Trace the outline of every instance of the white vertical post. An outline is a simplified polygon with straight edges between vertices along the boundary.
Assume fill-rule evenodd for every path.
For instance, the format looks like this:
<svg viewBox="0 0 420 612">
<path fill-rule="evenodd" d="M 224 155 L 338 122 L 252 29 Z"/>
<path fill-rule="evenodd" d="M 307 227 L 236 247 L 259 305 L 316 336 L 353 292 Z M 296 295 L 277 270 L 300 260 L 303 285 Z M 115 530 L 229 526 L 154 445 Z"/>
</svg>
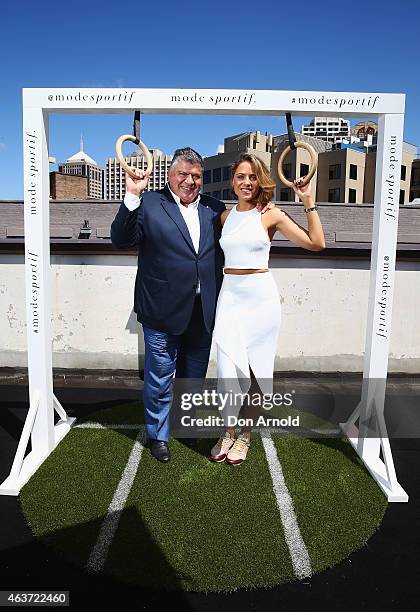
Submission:
<svg viewBox="0 0 420 612">
<path fill-rule="evenodd" d="M 403 114 L 390 114 L 379 116 L 375 185 L 375 201 L 372 242 L 371 270 L 367 326 L 367 338 L 364 368 L 364 376 L 372 378 L 386 378 L 387 372 L 392 313 L 392 307 L 394 286 L 399 206 L 400 182 L 402 158 L 403 130 Z"/>
<path fill-rule="evenodd" d="M 49 172 L 48 149 L 48 113 L 40 108 L 26 107 L 24 103 L 23 113 L 24 183 L 25 268 L 28 370 L 30 406 L 9 477 L 0 486 L 0 495 L 18 495 L 20 490 L 69 430 L 75 419 L 69 418 L 53 394 L 52 359 L 50 258 L 49 223 Z M 59 413 L 62 419 L 54 426 L 54 409 Z M 31 452 L 25 457 L 29 436 L 31 436 Z"/>
<path fill-rule="evenodd" d="M 393 501 L 407 501 L 408 497 L 396 480 L 395 471 L 386 430 L 384 424 L 384 407 L 391 328 L 396 256 L 403 135 L 403 114 L 388 114 L 379 117 L 375 185 L 375 200 L 372 241 L 371 266 L 363 376 L 361 402 L 346 427 L 351 442 L 389 499 Z M 359 428 L 356 439 L 350 427 L 359 416 Z M 380 461 L 381 444 L 385 462 Z"/>
<path fill-rule="evenodd" d="M 24 205 L 25 251 L 26 305 L 29 389 L 30 403 L 32 403 L 35 393 L 39 392 L 39 405 L 31 437 L 32 447 L 37 455 L 48 455 L 54 446 L 54 422 L 52 368 L 50 254 L 49 227 L 49 173 L 48 150 L 48 114 L 40 108 L 24 107 L 23 128 L 24 139 L 23 143 L 24 153 Z"/>
<path fill-rule="evenodd" d="M 363 382 L 366 386 L 366 379 L 370 379 L 370 387 L 375 386 L 367 392 L 368 400 L 364 406 L 372 408 L 376 402 L 376 409 L 383 413 L 391 328 L 396 256 L 401 166 L 402 160 L 403 124 L 404 116 L 395 114 L 379 116 L 375 185 L 375 200 L 372 240 L 371 268 L 368 307 L 367 330 L 363 377 Z M 365 426 L 363 421 L 370 418 L 370 409 L 365 415 L 361 414 L 360 434 L 358 449 L 364 459 L 371 454 L 378 455 L 380 440 L 376 438 L 363 436 Z"/>
</svg>

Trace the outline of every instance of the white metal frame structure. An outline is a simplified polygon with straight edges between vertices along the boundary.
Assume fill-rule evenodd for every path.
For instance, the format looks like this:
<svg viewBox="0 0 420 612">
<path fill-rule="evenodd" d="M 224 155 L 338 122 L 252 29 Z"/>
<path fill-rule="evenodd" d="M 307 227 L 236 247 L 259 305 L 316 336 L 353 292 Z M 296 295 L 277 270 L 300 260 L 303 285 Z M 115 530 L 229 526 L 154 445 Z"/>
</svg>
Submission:
<svg viewBox="0 0 420 612">
<path fill-rule="evenodd" d="M 70 429 L 74 419 L 68 417 L 53 393 L 49 216 L 48 113 L 125 113 L 138 110 L 145 114 L 181 114 L 283 115 L 288 112 L 295 116 L 377 116 L 379 123 L 370 281 L 362 392 L 361 399 L 349 421 L 341 426 L 361 459 L 390 501 L 408 501 L 408 496 L 398 482 L 383 417 L 390 337 L 395 270 L 405 99 L 405 94 L 305 91 L 182 89 L 23 89 L 24 205 L 26 302 L 30 407 L 10 474 L 0 486 L 0 495 L 16 495 Z M 25 457 L 26 448 L 31 435 L 32 451 Z M 54 426 L 54 411 L 62 418 Z M 367 434 L 367 424 L 376 434 Z"/>
</svg>

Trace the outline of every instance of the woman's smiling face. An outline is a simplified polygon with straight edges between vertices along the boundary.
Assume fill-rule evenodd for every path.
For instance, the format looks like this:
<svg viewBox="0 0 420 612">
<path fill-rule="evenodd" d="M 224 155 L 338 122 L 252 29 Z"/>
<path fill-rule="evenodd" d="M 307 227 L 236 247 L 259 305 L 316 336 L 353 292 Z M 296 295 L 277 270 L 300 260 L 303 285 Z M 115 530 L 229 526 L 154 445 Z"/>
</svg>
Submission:
<svg viewBox="0 0 420 612">
<path fill-rule="evenodd" d="M 257 176 L 252 166 L 249 162 L 243 161 L 245 162 L 240 163 L 236 170 L 232 180 L 232 188 L 238 198 L 247 201 L 252 201 L 256 199 L 259 191 L 259 184 Z"/>
</svg>

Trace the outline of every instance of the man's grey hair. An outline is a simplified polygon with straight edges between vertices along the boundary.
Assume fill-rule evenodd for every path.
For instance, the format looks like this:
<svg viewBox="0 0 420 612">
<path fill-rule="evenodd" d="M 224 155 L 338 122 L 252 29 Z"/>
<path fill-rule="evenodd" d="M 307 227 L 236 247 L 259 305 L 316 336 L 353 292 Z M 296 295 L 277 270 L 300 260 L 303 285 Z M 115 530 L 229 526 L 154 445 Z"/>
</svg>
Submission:
<svg viewBox="0 0 420 612">
<path fill-rule="evenodd" d="M 174 167 L 178 162 L 180 160 L 188 162 L 195 165 L 196 164 L 200 165 L 203 170 L 203 159 L 200 154 L 193 149 L 189 147 L 180 148 L 175 151 L 173 157 L 170 168 Z"/>
</svg>

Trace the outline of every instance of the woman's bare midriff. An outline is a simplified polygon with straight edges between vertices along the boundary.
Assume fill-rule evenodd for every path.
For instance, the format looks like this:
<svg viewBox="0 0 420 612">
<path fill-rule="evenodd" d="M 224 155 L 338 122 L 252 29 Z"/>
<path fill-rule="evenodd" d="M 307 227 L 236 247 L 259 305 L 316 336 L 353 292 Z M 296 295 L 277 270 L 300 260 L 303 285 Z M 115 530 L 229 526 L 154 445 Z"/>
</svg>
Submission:
<svg viewBox="0 0 420 612">
<path fill-rule="evenodd" d="M 268 272 L 268 269 L 236 269 L 224 268 L 224 273 L 227 274 L 246 274 L 263 273 Z"/>
</svg>

